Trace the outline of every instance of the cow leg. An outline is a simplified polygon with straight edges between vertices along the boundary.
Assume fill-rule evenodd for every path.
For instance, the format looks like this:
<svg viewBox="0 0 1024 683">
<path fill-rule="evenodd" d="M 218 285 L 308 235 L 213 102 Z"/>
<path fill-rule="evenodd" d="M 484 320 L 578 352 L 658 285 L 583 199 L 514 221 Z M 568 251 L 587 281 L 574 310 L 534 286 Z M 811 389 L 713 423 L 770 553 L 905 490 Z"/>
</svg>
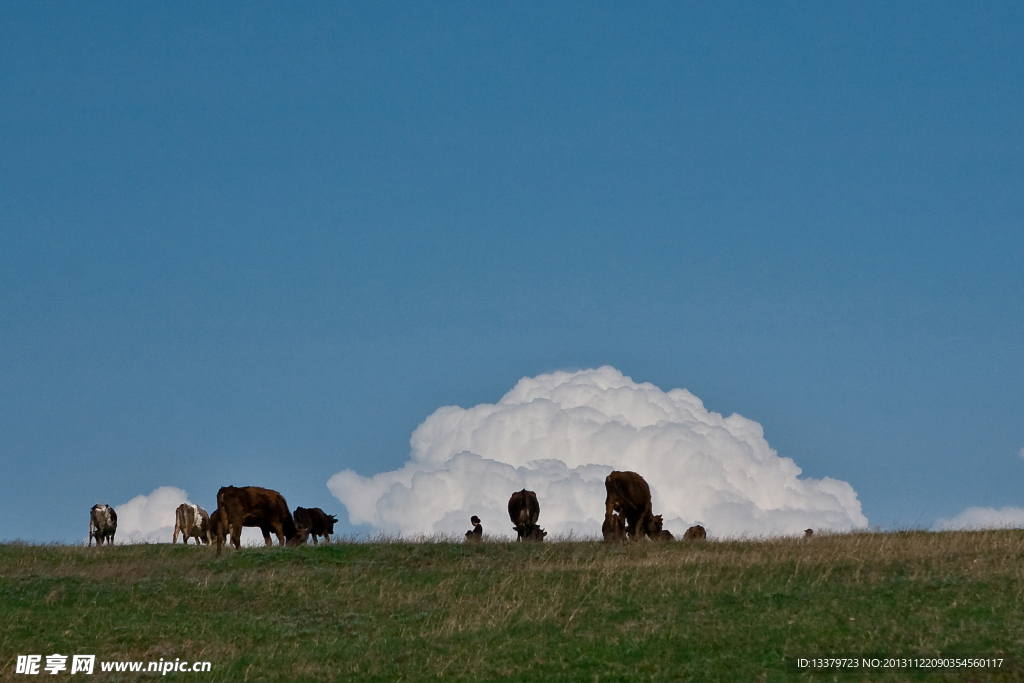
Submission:
<svg viewBox="0 0 1024 683">
<path fill-rule="evenodd" d="M 319 545 L 318 544 L 318 540 L 317 535 L 314 534 L 312 537 L 314 545 L 315 546 Z"/>
<path fill-rule="evenodd" d="M 639 519 L 639 538 L 642 539 L 652 533 L 654 528 L 654 521 L 652 513 L 652 508 L 650 503 L 647 503 Z"/>
<path fill-rule="evenodd" d="M 241 524 L 236 525 L 230 525 L 231 539 L 231 543 L 236 549 L 240 549 Z"/>
<path fill-rule="evenodd" d="M 630 510 L 626 515 L 626 532 L 628 540 L 636 540 L 637 526 L 639 519 L 634 510 Z"/>
<path fill-rule="evenodd" d="M 172 544 L 176 544 L 178 534 L 180 529 L 178 521 L 176 520 L 172 536 Z M 187 538 L 185 538 L 185 542 L 187 545 Z M 184 538 L 184 533 L 182 529 L 182 534 Z"/>
<path fill-rule="evenodd" d="M 324 536 L 326 544 L 331 542 L 330 535 L 325 533 Z"/>
<path fill-rule="evenodd" d="M 273 525 L 273 531 L 277 538 L 279 543 L 279 547 L 284 547 L 286 543 L 283 531 L 283 525 L 279 522 L 274 524 Z M 268 534 L 266 536 L 267 544 L 268 546 L 273 545 Z"/>
</svg>

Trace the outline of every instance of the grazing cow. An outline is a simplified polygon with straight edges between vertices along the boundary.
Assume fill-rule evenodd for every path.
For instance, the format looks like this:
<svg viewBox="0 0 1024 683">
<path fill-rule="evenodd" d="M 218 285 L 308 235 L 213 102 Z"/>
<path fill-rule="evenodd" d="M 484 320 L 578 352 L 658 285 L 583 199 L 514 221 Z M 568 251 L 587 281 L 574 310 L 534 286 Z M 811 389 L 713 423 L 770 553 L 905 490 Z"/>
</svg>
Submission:
<svg viewBox="0 0 1024 683">
<path fill-rule="evenodd" d="M 239 550 L 242 527 L 257 527 L 261 529 L 266 545 L 271 546 L 271 531 L 277 536 L 280 545 L 301 545 L 305 540 L 305 534 L 297 529 L 285 499 L 276 491 L 259 487 L 237 487 L 229 486 L 219 489 L 217 496 L 218 509 L 214 512 L 217 518 L 213 526 L 216 531 L 217 556 L 221 555 L 221 548 L 226 539 L 226 535 L 230 534 L 231 544 Z"/>
<path fill-rule="evenodd" d="M 627 537 L 625 527 L 625 519 L 615 511 L 613 514 L 605 519 L 602 525 L 602 533 L 605 542 L 613 542 L 617 541 L 622 542 L 626 541 Z"/>
<path fill-rule="evenodd" d="M 706 540 L 706 531 L 704 527 L 700 525 L 695 525 L 688 528 L 683 537 L 682 541 L 689 541 Z"/>
<path fill-rule="evenodd" d="M 318 545 L 317 536 L 323 536 L 326 542 L 330 542 L 330 534 L 334 534 L 334 525 L 338 520 L 336 516 L 326 514 L 319 508 L 308 509 L 301 507 L 296 507 L 293 517 L 296 527 L 301 530 L 305 530 L 312 539 L 314 545 Z"/>
<path fill-rule="evenodd" d="M 810 538 L 812 537 L 814 533 L 813 529 L 807 528 L 804 532 L 804 538 Z"/>
<path fill-rule="evenodd" d="M 218 507 L 210 517 L 210 533 L 211 539 L 215 540 L 219 531 L 222 527 L 222 522 L 219 509 Z M 229 524 L 227 528 L 224 532 L 224 536 L 227 537 L 231 535 L 231 528 Z"/>
<path fill-rule="evenodd" d="M 175 524 L 172 536 L 172 544 L 176 543 L 179 531 L 182 535 L 184 544 L 188 544 L 189 538 L 195 538 L 197 543 L 209 544 L 212 542 L 210 516 L 202 507 L 193 504 L 183 503 L 175 510 Z"/>
<path fill-rule="evenodd" d="M 89 530 L 89 539 L 88 544 L 90 547 L 94 538 L 98 546 L 103 545 L 105 539 L 109 545 L 113 545 L 117 524 L 117 516 L 115 511 L 111 506 L 104 504 L 96 504 L 91 508 Z"/>
<path fill-rule="evenodd" d="M 674 540 L 674 536 L 668 531 L 663 529 L 663 515 L 655 515 L 653 518 L 653 528 L 648 532 L 652 541 L 670 541 Z"/>
<path fill-rule="evenodd" d="M 508 512 L 517 534 L 517 541 L 542 541 L 547 534 L 536 524 L 539 518 L 540 506 L 535 492 L 524 489 L 513 494 L 510 498 L 508 504 Z"/>
<path fill-rule="evenodd" d="M 482 533 L 483 531 L 480 518 L 474 514 L 471 518 L 471 522 L 473 525 L 473 529 L 466 532 L 465 536 L 466 538 L 466 542 L 480 542 L 482 538 Z"/>
<path fill-rule="evenodd" d="M 652 513 L 650 488 L 646 482 L 638 473 L 614 471 L 606 479 L 606 519 L 610 524 L 614 512 L 618 512 L 626 519 L 626 533 L 631 540 L 639 540 L 653 532 L 655 523 Z"/>
</svg>

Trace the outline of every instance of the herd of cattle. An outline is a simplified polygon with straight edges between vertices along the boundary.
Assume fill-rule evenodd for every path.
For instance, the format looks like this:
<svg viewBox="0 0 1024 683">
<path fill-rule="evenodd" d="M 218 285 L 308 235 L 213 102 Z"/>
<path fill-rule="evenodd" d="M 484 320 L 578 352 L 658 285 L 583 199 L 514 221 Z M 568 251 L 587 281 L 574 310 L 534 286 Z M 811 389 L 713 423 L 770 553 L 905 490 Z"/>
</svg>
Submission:
<svg viewBox="0 0 1024 683">
<path fill-rule="evenodd" d="M 198 505 L 183 503 L 176 509 L 172 543 L 176 543 L 180 532 L 186 545 L 191 537 L 198 543 L 216 544 L 218 556 L 228 537 L 236 549 L 241 547 L 240 539 L 242 527 L 255 527 L 261 529 L 266 545 L 272 545 L 271 533 L 277 536 L 280 545 L 304 545 L 310 538 L 316 546 L 321 535 L 329 543 L 337 518 L 324 512 L 319 508 L 296 508 L 293 516 L 282 494 L 275 491 L 258 487 L 227 487 L 220 488 L 217 495 L 218 506 L 212 515 Z M 113 545 L 117 524 L 116 511 L 108 505 L 94 505 L 90 512 L 89 545 L 95 540 L 99 546 L 105 542 Z"/>
<path fill-rule="evenodd" d="M 267 547 L 272 545 L 271 532 L 277 537 L 279 545 L 302 546 L 311 538 L 316 545 L 320 536 L 329 542 L 337 518 L 317 508 L 296 508 L 293 515 L 282 495 L 276 491 L 258 487 L 228 487 L 220 488 L 217 495 L 217 508 L 211 516 L 198 505 L 183 503 L 176 510 L 172 543 L 176 543 L 180 532 L 186 545 L 191 537 L 198 543 L 216 544 L 218 556 L 227 539 L 239 550 L 242 527 L 255 527 L 261 530 Z M 650 489 L 644 478 L 634 472 L 613 471 L 605 480 L 606 492 L 605 518 L 601 529 L 605 542 L 648 539 L 656 541 L 674 540 L 673 534 L 663 528 L 663 516 L 653 514 Z M 547 533 L 539 525 L 540 506 L 535 492 L 524 489 L 512 494 L 508 504 L 508 512 L 519 541 L 542 542 Z M 115 510 L 108 505 L 94 505 L 90 514 L 89 546 L 94 538 L 98 545 L 113 544 L 118 519 Z M 480 518 L 474 514 L 471 519 L 474 528 L 466 533 L 467 543 L 482 540 L 483 529 Z M 698 525 L 689 528 L 683 535 L 684 542 L 706 539 L 706 529 Z"/>
</svg>

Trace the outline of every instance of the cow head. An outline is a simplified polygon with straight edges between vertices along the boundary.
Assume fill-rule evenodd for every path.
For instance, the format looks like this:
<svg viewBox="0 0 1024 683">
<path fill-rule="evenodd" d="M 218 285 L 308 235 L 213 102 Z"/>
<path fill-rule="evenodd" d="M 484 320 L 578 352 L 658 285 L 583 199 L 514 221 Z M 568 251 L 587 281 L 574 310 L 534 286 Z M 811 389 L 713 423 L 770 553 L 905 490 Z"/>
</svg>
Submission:
<svg viewBox="0 0 1024 683">
<path fill-rule="evenodd" d="M 651 539 L 655 541 L 669 541 L 674 540 L 674 536 L 668 531 L 663 529 L 663 517 L 661 514 L 652 516 L 648 526 L 648 534 Z"/>
<path fill-rule="evenodd" d="M 310 533 L 309 529 L 298 527 L 296 531 L 295 535 L 288 539 L 286 545 L 290 547 L 304 546 L 307 543 Z"/>
</svg>

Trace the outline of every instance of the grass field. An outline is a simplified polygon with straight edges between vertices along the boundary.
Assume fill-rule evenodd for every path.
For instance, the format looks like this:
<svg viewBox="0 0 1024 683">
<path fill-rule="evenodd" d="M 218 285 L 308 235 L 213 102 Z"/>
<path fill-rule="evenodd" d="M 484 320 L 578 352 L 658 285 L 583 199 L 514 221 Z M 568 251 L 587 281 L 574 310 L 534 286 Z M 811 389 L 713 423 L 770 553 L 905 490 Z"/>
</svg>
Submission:
<svg viewBox="0 0 1024 683">
<path fill-rule="evenodd" d="M 136 680 L 159 674 L 100 673 L 27 676 L 14 673 L 18 654 L 96 654 L 98 660 L 211 661 L 210 673 L 168 673 L 167 678 L 201 681 L 282 680 L 435 681 L 827 681 L 837 675 L 787 670 L 786 656 L 798 653 L 1007 655 L 1021 660 L 1024 653 L 1024 530 L 978 532 L 857 534 L 757 541 L 614 545 L 574 540 L 541 544 L 428 542 L 350 542 L 302 548 L 227 550 L 219 560 L 211 548 L 176 545 L 131 545 L 99 548 L 0 544 L 0 677 L 14 680 Z M 998 673 L 974 671 L 855 671 L 838 675 L 838 681 L 1024 680 L 1018 669 Z"/>
</svg>

